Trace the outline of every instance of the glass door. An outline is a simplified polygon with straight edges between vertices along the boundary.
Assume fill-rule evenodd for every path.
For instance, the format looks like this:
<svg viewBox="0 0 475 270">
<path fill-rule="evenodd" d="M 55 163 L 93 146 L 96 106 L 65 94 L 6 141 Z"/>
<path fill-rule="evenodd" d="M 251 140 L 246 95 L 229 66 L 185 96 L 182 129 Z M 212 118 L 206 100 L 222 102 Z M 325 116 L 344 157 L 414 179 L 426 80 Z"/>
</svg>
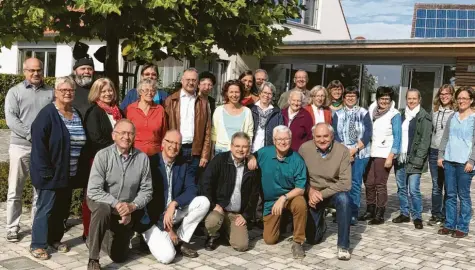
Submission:
<svg viewBox="0 0 475 270">
<path fill-rule="evenodd" d="M 431 112 L 432 108 L 433 99 L 437 92 L 441 84 L 442 70 L 443 66 L 413 66 L 405 65 L 403 75 L 403 82 L 400 93 L 399 98 L 399 108 L 404 108 L 406 103 L 405 100 L 405 96 L 408 89 L 413 88 L 418 89 L 421 93 L 422 98 L 421 105 L 427 112 Z"/>
</svg>

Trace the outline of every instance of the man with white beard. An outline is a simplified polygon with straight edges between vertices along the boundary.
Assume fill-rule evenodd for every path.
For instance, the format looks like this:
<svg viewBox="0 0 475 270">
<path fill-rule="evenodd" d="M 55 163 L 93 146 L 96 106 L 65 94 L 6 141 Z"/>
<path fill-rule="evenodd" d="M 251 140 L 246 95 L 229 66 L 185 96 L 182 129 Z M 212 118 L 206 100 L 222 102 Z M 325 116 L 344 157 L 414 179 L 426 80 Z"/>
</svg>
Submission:
<svg viewBox="0 0 475 270">
<path fill-rule="evenodd" d="M 93 83 L 94 67 L 94 62 L 92 58 L 87 57 L 78 59 L 73 67 L 73 77 L 76 83 L 75 97 L 72 104 L 80 113 L 82 118 L 84 119 L 86 111 L 90 106 L 88 99 L 89 91 Z"/>
</svg>

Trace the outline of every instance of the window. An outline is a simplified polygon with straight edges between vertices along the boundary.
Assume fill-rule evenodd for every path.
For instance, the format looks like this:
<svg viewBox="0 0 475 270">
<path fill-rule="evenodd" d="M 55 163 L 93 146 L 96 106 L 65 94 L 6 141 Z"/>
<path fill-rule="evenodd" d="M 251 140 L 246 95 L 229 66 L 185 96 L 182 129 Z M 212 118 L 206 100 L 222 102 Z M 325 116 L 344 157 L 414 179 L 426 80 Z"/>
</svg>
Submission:
<svg viewBox="0 0 475 270">
<path fill-rule="evenodd" d="M 293 19 L 289 19 L 289 21 L 306 25 L 317 29 L 318 5 L 319 4 L 318 0 L 299 0 L 299 4 L 304 5 L 305 7 L 306 8 L 301 10 L 301 18 Z"/>
<path fill-rule="evenodd" d="M 42 74 L 46 77 L 55 77 L 56 57 L 56 49 L 20 49 L 20 60 L 19 64 L 18 73 L 22 73 L 23 67 L 23 63 L 26 59 L 34 57 L 37 58 L 43 62 L 43 67 L 44 73 Z"/>
</svg>

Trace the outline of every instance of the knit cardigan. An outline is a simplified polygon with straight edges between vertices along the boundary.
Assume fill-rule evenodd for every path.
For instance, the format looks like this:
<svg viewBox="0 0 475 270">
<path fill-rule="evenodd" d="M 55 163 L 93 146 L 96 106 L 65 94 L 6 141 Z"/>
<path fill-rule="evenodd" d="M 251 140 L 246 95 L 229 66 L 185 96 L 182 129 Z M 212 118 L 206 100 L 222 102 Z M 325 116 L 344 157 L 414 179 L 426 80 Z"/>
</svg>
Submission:
<svg viewBox="0 0 475 270">
<path fill-rule="evenodd" d="M 225 127 L 223 118 L 224 110 L 224 105 L 222 105 L 217 107 L 213 115 L 212 124 L 211 137 L 211 141 L 215 144 L 215 148 L 222 148 L 230 150 L 230 146 L 232 134 L 228 134 Z M 243 108 L 245 115 L 244 120 L 241 127 L 241 131 L 246 133 L 250 138 L 252 142 L 254 125 L 251 109 L 244 107 Z"/>
</svg>

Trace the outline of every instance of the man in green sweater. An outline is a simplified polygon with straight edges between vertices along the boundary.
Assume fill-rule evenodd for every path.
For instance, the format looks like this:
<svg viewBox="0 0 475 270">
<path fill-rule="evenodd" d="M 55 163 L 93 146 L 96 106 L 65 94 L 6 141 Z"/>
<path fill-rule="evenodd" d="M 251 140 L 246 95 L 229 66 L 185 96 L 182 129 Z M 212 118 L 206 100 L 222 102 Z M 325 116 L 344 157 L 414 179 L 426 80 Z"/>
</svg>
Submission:
<svg viewBox="0 0 475 270">
<path fill-rule="evenodd" d="M 309 211 L 306 229 L 306 239 L 309 244 L 317 244 L 321 242 L 325 233 L 327 227 L 325 221 L 325 208 L 329 206 L 334 206 L 337 212 L 338 234 L 338 259 L 343 260 L 348 260 L 352 257 L 349 251 L 349 244 L 351 213 L 350 201 L 348 193 L 351 188 L 351 170 L 349 150 L 344 145 L 334 141 L 334 131 L 331 125 L 324 123 L 319 123 L 312 128 L 313 140 L 304 143 L 299 149 L 299 153 L 305 161 L 308 172 L 308 183 L 306 191 L 308 198 Z"/>
</svg>

